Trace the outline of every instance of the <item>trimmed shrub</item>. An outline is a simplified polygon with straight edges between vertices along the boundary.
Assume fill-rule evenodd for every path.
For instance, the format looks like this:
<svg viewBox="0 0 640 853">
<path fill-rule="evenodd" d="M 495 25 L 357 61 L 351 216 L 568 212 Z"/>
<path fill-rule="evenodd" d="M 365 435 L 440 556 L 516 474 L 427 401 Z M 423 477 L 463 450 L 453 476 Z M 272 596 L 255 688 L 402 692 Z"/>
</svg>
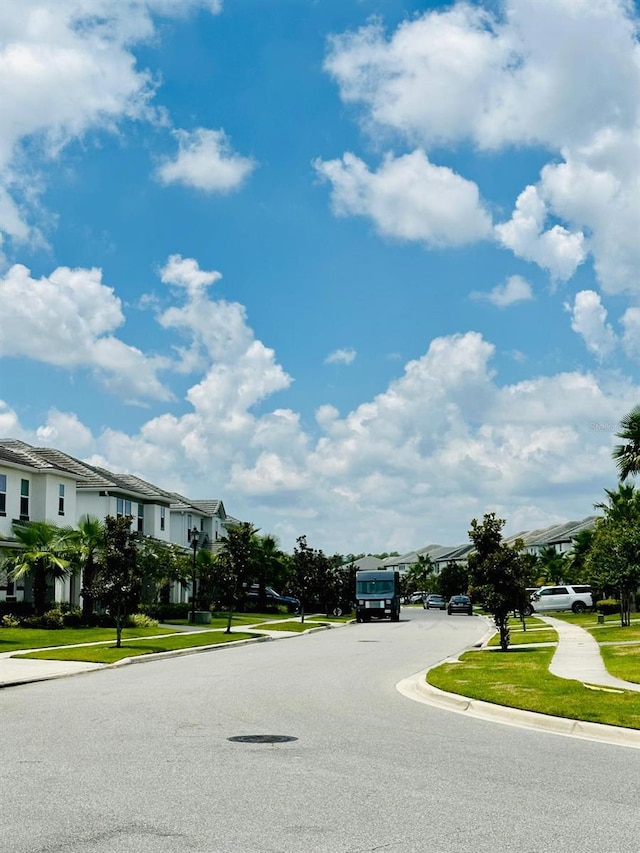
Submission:
<svg viewBox="0 0 640 853">
<path fill-rule="evenodd" d="M 619 600 L 613 599 L 603 599 L 596 602 L 596 610 L 601 613 L 608 615 L 617 614 L 620 610 L 620 604 Z"/>
<path fill-rule="evenodd" d="M 168 619 L 188 619 L 191 611 L 191 606 L 188 602 L 185 601 L 174 604 L 151 604 L 143 605 L 138 608 L 141 612 L 154 619 L 164 622 Z"/>
<path fill-rule="evenodd" d="M 135 627 L 139 628 L 144 627 L 158 627 L 158 621 L 141 612 L 129 615 L 127 622 L 128 627 Z"/>
<path fill-rule="evenodd" d="M 7 628 L 14 628 L 20 626 L 20 620 L 14 615 L 9 613 L 4 615 L 0 621 L 0 626 Z"/>
</svg>

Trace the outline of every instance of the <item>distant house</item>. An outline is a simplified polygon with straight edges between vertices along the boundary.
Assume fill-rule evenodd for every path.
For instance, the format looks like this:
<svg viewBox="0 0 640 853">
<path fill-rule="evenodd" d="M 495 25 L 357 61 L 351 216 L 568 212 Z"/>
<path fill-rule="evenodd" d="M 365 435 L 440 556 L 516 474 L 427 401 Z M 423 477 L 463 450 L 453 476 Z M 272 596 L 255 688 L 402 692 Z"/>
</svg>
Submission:
<svg viewBox="0 0 640 853">
<path fill-rule="evenodd" d="M 188 551 L 191 547 L 193 528 L 206 535 L 198 546 L 214 549 L 229 527 L 240 522 L 227 516 L 221 500 L 193 500 L 154 485 L 134 475 L 114 473 L 104 468 L 91 465 L 54 448 L 35 447 L 16 439 L 0 439 L 0 600 L 28 601 L 30 593 L 29 580 L 15 584 L 2 572 L 1 561 L 18 547 L 11 528 L 16 521 L 44 521 L 58 526 L 75 527 L 83 516 L 88 515 L 98 518 L 132 516 L 132 528 L 139 536 L 177 545 Z M 80 599 L 81 578 L 74 577 L 56 582 L 52 595 L 55 601 L 78 604 Z M 176 600 L 187 600 L 191 591 L 176 584 L 172 597 Z"/>
<path fill-rule="evenodd" d="M 552 546 L 561 554 L 570 553 L 577 534 L 585 530 L 594 529 L 599 516 L 591 515 L 579 521 L 566 522 L 531 531 L 522 531 L 517 534 L 503 539 L 506 544 L 513 545 L 518 538 L 523 540 L 525 553 L 536 554 L 546 547 Z M 438 574 L 448 562 L 465 563 L 474 549 L 473 543 L 469 542 L 458 546 L 444 546 L 432 544 L 396 557 L 390 557 L 384 560 L 384 568 L 393 568 L 404 574 L 413 564 L 417 563 L 420 555 L 429 556 L 434 566 L 434 574 Z"/>
<path fill-rule="evenodd" d="M 386 568 L 384 561 L 372 555 L 367 555 L 354 561 L 343 564 L 342 568 L 350 567 L 353 566 L 356 571 L 371 571 Z"/>
</svg>

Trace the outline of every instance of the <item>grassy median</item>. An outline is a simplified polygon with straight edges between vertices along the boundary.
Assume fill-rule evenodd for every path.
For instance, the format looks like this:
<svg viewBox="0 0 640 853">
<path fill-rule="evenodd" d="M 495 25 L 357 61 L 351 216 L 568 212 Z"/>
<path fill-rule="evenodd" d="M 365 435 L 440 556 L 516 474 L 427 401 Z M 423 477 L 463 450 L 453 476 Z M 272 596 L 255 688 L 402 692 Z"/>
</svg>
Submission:
<svg viewBox="0 0 640 853">
<path fill-rule="evenodd" d="M 640 729 L 640 692 L 613 692 L 609 689 L 585 687 L 580 681 L 558 678 L 547 671 L 555 648 L 522 648 L 514 647 L 505 652 L 484 650 L 467 652 L 460 656 L 460 663 L 445 663 L 429 671 L 427 678 L 428 683 L 441 690 L 500 705 L 556 716 L 636 729 Z"/>
<path fill-rule="evenodd" d="M 220 644 L 259 637 L 261 635 L 245 632 L 233 632 L 229 634 L 220 629 L 208 631 L 184 632 L 154 638 L 126 640 L 119 649 L 110 644 L 105 644 L 86 646 L 63 647 L 14 655 L 11 657 L 30 659 L 80 661 L 107 664 L 116 662 L 125 658 Z"/>
</svg>

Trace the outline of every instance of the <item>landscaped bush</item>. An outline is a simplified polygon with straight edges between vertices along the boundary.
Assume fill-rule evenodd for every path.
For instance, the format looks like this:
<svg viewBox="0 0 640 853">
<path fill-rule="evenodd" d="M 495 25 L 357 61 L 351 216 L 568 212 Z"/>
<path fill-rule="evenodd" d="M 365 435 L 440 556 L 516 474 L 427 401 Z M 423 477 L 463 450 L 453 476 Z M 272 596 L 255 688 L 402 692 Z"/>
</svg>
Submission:
<svg viewBox="0 0 640 853">
<path fill-rule="evenodd" d="M 3 615 L 0 621 L 0 626 L 7 628 L 14 628 L 19 626 L 20 622 L 19 618 L 12 614 L 8 613 Z"/>
<path fill-rule="evenodd" d="M 170 620 L 187 619 L 189 615 L 191 606 L 189 603 L 184 602 L 182 603 L 156 604 L 152 605 L 140 605 L 139 610 L 152 618 L 159 620 L 160 622 Z"/>
<path fill-rule="evenodd" d="M 128 618 L 128 626 L 137 628 L 146 627 L 158 627 L 158 621 L 145 614 L 146 613 L 140 613 L 131 614 Z"/>
<path fill-rule="evenodd" d="M 21 619 L 20 623 L 22 627 L 30 628 L 53 629 L 60 629 L 64 627 L 64 617 L 62 611 L 58 609 L 51 609 L 41 616 L 31 616 Z"/>
<path fill-rule="evenodd" d="M 56 602 L 54 609 L 62 613 L 64 625 L 66 627 L 78 627 L 82 622 L 82 612 L 80 608 L 67 602 Z"/>
<path fill-rule="evenodd" d="M 597 611 L 606 615 L 617 614 L 620 610 L 620 602 L 615 599 L 604 599 L 596 602 L 596 609 Z"/>
<path fill-rule="evenodd" d="M 33 605 L 29 602 L 22 602 L 14 601 L 10 602 L 2 601 L 0 604 L 0 616 L 4 616 L 6 614 L 12 615 L 20 619 L 33 614 Z"/>
</svg>

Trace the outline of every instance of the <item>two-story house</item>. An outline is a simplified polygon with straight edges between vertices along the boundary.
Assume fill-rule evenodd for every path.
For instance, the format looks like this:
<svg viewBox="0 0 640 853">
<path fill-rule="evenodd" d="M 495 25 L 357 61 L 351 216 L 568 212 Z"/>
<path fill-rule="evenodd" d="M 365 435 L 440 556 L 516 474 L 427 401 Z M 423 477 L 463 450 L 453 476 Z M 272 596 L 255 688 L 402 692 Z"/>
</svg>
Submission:
<svg viewBox="0 0 640 853">
<path fill-rule="evenodd" d="M 0 600 L 27 600 L 30 593 L 29 581 L 15 585 L 1 569 L 2 558 L 19 547 L 13 536 L 12 526 L 15 521 L 45 521 L 60 526 L 74 527 L 86 514 L 103 520 L 107 515 L 118 517 L 132 515 L 132 527 L 140 536 L 175 544 L 187 550 L 192 549 L 194 529 L 198 531 L 197 546 L 214 549 L 229 525 L 237 522 L 226 515 L 223 503 L 219 500 L 191 500 L 177 493 L 165 490 L 134 475 L 114 473 L 102 467 L 90 465 L 57 449 L 32 446 L 15 439 L 0 439 Z M 78 604 L 80 599 L 81 578 L 72 577 L 56 582 L 51 596 L 57 601 Z M 173 601 L 188 600 L 190 589 L 176 585 L 172 593 Z"/>
</svg>

